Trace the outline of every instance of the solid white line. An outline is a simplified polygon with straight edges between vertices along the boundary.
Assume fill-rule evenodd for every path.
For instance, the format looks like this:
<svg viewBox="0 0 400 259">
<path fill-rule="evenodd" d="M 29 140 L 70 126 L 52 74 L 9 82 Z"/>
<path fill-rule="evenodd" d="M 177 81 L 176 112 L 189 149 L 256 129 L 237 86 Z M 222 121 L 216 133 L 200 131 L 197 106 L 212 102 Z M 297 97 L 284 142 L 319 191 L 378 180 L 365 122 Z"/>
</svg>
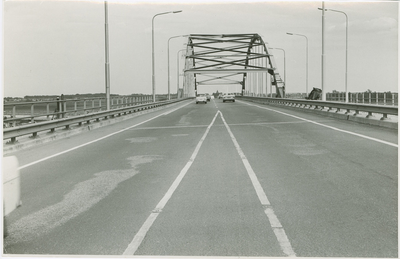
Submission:
<svg viewBox="0 0 400 259">
<path fill-rule="evenodd" d="M 107 138 L 125 131 L 133 128 L 162 116 L 166 114 L 164 113 L 154 117 L 126 128 L 110 134 L 94 140 L 88 142 L 80 145 L 61 152 L 52 155 L 21 166 L 18 169 L 20 170 L 39 163 L 44 161 L 58 156 L 69 152 L 80 148 L 94 143 Z M 184 105 L 177 108 L 178 109 L 179 109 L 191 103 L 188 103 Z"/>
<path fill-rule="evenodd" d="M 157 205 L 135 236 L 122 255 L 134 255 L 137 250 L 138 249 L 147 233 L 157 217 L 171 197 L 188 171 L 195 159 L 211 127 L 214 123 L 218 115 L 219 110 L 215 115 L 212 121 L 206 130 L 204 134 L 197 145 L 189 160 L 172 184 L 169 189 Z"/>
<path fill-rule="evenodd" d="M 398 144 L 393 143 L 378 139 L 360 134 L 353 132 L 345 130 L 340 129 L 335 127 L 330 126 L 320 123 L 310 120 L 300 117 L 286 113 L 272 109 L 252 104 L 247 104 L 249 103 L 241 102 L 251 106 L 253 106 L 259 108 L 264 109 L 278 113 L 295 118 L 301 120 L 308 122 L 324 127 L 341 132 L 349 134 L 363 138 L 378 142 L 384 144 L 392 146 L 398 148 Z"/>
<path fill-rule="evenodd" d="M 266 195 L 258 179 L 251 166 L 244 153 L 240 147 L 236 139 L 225 120 L 222 113 L 219 111 L 222 120 L 235 146 L 238 153 L 241 158 L 249 176 L 259 199 L 261 203 L 265 209 L 264 211 L 267 216 L 271 226 L 274 232 L 283 252 L 288 256 L 295 257 L 296 255 L 284 230 L 279 220 L 274 212 Z"/>
</svg>

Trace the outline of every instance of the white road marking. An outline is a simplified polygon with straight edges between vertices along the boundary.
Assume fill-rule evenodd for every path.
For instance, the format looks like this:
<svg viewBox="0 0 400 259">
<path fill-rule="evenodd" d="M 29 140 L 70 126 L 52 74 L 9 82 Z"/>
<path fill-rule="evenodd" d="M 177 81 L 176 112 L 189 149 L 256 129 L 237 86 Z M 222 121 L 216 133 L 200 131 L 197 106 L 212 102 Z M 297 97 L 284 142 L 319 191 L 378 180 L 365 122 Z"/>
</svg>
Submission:
<svg viewBox="0 0 400 259">
<path fill-rule="evenodd" d="M 176 111 L 177 110 L 182 108 L 192 103 L 193 102 L 189 102 L 185 104 L 170 111 L 164 113 L 163 115 L 167 115 L 171 113 Z"/>
<path fill-rule="evenodd" d="M 265 209 L 264 211 L 268 218 L 271 226 L 275 234 L 283 252 L 288 256 L 292 257 L 296 257 L 296 255 L 285 232 L 270 203 L 259 181 L 244 153 L 240 147 L 236 139 L 225 120 L 222 113 L 218 111 L 231 138 L 238 153 L 241 158 L 253 185 L 259 199 L 261 203 Z"/>
<path fill-rule="evenodd" d="M 130 129 L 133 130 L 146 130 L 157 129 L 155 130 L 160 129 L 169 129 L 186 128 L 197 128 L 201 127 L 205 128 L 209 125 L 185 125 L 183 126 L 170 126 L 154 127 L 144 127 L 136 129 Z"/>
<path fill-rule="evenodd" d="M 318 125 L 324 127 L 337 131 L 345 133 L 363 138 L 378 142 L 384 144 L 392 146 L 398 148 L 398 144 L 397 144 L 382 140 L 371 137 L 357 133 L 345 130 L 340 129 L 332 126 L 327 125 L 314 121 L 283 112 L 277 110 L 271 109 L 257 105 L 245 103 L 246 102 L 241 102 L 247 105 L 252 106 L 259 108 L 264 109 L 278 113 L 295 118 L 301 120 Z"/>
<path fill-rule="evenodd" d="M 189 160 L 172 184 L 167 192 L 160 201 L 142 226 L 124 252 L 123 255 L 134 255 L 137 250 L 138 249 L 147 233 L 159 214 L 161 213 L 166 204 L 169 200 L 179 185 L 183 178 L 186 174 L 194 161 L 211 127 L 214 123 L 218 115 L 219 110 L 215 115 L 212 121 L 206 130 L 204 134 L 197 145 Z"/>
<path fill-rule="evenodd" d="M 147 143 L 152 142 L 157 140 L 157 138 L 153 137 L 139 137 L 135 138 L 130 138 L 125 140 L 130 141 L 130 143 Z"/>
<path fill-rule="evenodd" d="M 58 156 L 69 152 L 80 148 L 94 143 L 120 133 L 138 126 L 153 120 L 166 114 L 164 113 L 161 114 L 144 121 L 131 126 L 126 128 L 107 135 L 102 137 L 77 146 L 63 151 L 52 155 L 21 166 L 18 169 L 20 170 L 39 163 Z M 178 108 L 173 110 L 174 111 L 183 107 L 191 103 L 188 103 L 184 105 L 179 107 Z"/>
</svg>

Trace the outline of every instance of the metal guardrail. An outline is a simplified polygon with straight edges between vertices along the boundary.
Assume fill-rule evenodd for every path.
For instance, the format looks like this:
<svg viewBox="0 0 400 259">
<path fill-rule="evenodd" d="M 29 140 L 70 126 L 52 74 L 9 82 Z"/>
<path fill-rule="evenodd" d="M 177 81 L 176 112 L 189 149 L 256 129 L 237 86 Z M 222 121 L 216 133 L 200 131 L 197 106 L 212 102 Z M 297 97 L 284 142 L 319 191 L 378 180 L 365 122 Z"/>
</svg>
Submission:
<svg viewBox="0 0 400 259">
<path fill-rule="evenodd" d="M 50 120 L 64 118 L 68 116 L 76 116 L 94 112 L 103 111 L 107 109 L 106 105 L 107 101 L 105 97 L 90 97 L 92 98 L 72 99 L 66 99 L 24 102 L 5 102 L 3 106 L 3 127 L 12 127 L 19 126 L 23 124 L 32 123 L 45 120 Z M 111 98 L 110 105 L 111 109 L 115 109 L 130 106 L 154 102 L 152 100 L 152 95 L 132 95 L 130 96 L 112 96 Z M 156 101 L 163 101 L 168 99 L 168 95 L 156 95 Z M 172 99 L 176 99 L 177 95 L 171 95 Z"/>
<path fill-rule="evenodd" d="M 398 107 L 396 106 L 379 105 L 363 104 L 350 103 L 336 102 L 331 102 L 315 100 L 290 99 L 282 98 L 255 97 L 243 96 L 237 96 L 237 99 L 245 100 L 262 103 L 271 103 L 283 105 L 288 106 L 304 108 L 312 108 L 322 110 L 330 111 L 336 109 L 336 113 L 342 110 L 346 110 L 345 114 L 350 114 L 353 110 L 354 114 L 352 115 L 360 115 L 360 112 L 366 112 L 368 113 L 367 117 L 373 116 L 373 114 L 382 114 L 381 120 L 386 120 L 388 115 L 393 115 L 398 116 Z"/>
<path fill-rule="evenodd" d="M 54 132 L 56 128 L 60 128 L 65 127 L 67 130 L 71 125 L 78 124 L 80 127 L 84 122 L 89 123 L 92 121 L 100 121 L 100 119 L 106 119 L 125 114 L 133 113 L 139 111 L 153 108 L 186 100 L 191 98 L 183 98 L 181 99 L 176 99 L 168 101 L 155 102 L 133 106 L 126 107 L 105 111 L 101 111 L 88 114 L 75 116 L 68 118 L 64 118 L 36 123 L 29 124 L 13 127 L 3 129 L 3 140 L 7 140 L 10 139 L 9 143 L 15 143 L 17 137 L 32 134 L 32 137 L 37 137 L 38 132 L 49 131 Z"/>
</svg>

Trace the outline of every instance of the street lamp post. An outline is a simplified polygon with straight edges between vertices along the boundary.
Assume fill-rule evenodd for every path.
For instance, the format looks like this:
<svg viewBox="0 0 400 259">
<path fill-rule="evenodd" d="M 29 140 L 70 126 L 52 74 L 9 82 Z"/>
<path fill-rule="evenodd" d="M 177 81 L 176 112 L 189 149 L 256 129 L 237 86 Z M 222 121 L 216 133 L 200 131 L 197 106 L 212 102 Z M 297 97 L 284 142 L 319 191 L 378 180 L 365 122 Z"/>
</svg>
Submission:
<svg viewBox="0 0 400 259">
<path fill-rule="evenodd" d="M 305 38 L 306 40 L 306 97 L 308 93 L 308 37 L 306 35 L 291 33 L 287 33 L 288 35 L 292 35 L 301 36 Z"/>
<path fill-rule="evenodd" d="M 153 102 L 157 101 L 156 100 L 155 95 L 155 61 L 154 44 L 154 20 L 156 16 L 173 13 L 178 13 L 183 12 L 180 10 L 178 11 L 173 11 L 161 13 L 159 13 L 153 16 L 152 21 L 152 86 Z"/>
<path fill-rule="evenodd" d="M 109 55 L 109 42 L 108 23 L 108 6 L 107 1 L 104 2 L 105 14 L 105 80 L 106 100 L 106 109 L 109 110 L 111 109 L 110 104 L 110 74 Z"/>
<path fill-rule="evenodd" d="M 347 83 L 348 65 L 348 17 L 346 13 L 342 11 L 331 9 L 325 9 L 325 11 L 329 11 L 341 13 L 345 15 L 346 21 L 346 44 L 345 49 L 346 47 L 345 54 L 345 95 L 346 93 L 345 100 L 346 104 L 348 101 L 348 92 Z M 318 8 L 319 10 L 323 10 L 322 8 Z"/>
<path fill-rule="evenodd" d="M 178 51 L 177 54 L 177 97 L 178 99 L 179 91 L 179 76 L 180 78 L 179 71 L 179 54 L 181 51 L 185 51 L 187 49 L 182 49 Z"/>
<path fill-rule="evenodd" d="M 168 57 L 168 100 L 170 100 L 170 66 L 169 49 L 169 43 L 171 39 L 181 37 L 186 37 L 189 35 L 180 35 L 178 36 L 174 36 L 169 38 L 168 41 L 167 55 Z"/>
<path fill-rule="evenodd" d="M 286 67 L 285 54 L 285 50 L 282 48 L 272 48 L 270 49 L 275 49 L 282 50 L 284 55 L 284 83 L 286 89 Z"/>
</svg>

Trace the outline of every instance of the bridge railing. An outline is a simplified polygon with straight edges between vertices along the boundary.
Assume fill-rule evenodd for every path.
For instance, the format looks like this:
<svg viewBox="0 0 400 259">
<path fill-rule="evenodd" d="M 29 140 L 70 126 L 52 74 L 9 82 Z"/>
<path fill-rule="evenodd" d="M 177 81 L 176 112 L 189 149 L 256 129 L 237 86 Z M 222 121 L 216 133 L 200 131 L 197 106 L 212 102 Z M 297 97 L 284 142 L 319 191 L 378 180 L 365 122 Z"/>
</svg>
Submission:
<svg viewBox="0 0 400 259">
<path fill-rule="evenodd" d="M 388 115 L 398 116 L 398 106 L 377 105 L 367 104 L 349 103 L 337 102 L 314 100 L 291 99 L 281 98 L 255 97 L 243 96 L 237 96 L 237 99 L 245 100 L 254 102 L 263 103 L 270 103 L 277 104 L 294 107 L 313 109 L 324 110 L 328 112 L 338 112 L 345 111 L 345 114 L 351 114 L 355 116 L 362 116 L 361 113 L 367 113 L 366 117 L 370 117 L 376 115 L 374 114 L 379 114 L 381 120 L 385 120 L 388 119 Z"/>
<path fill-rule="evenodd" d="M 17 137 L 19 137 L 32 134 L 32 137 L 36 137 L 39 132 L 47 131 L 54 132 L 56 128 L 60 128 L 65 127 L 67 130 L 72 125 L 76 124 L 80 126 L 84 123 L 89 123 L 92 121 L 99 121 L 102 119 L 106 119 L 143 110 L 149 109 L 182 101 L 188 98 L 184 98 L 182 99 L 175 99 L 156 102 L 151 102 L 148 100 L 143 100 L 144 103 L 135 105 L 126 103 L 114 103 L 114 109 L 97 111 L 85 114 L 62 118 L 51 120 L 45 120 L 40 122 L 18 125 L 14 127 L 4 128 L 3 131 L 3 140 L 10 140 L 9 143 L 15 143 Z M 85 109 L 106 109 L 101 105 L 95 108 L 91 107 Z M 32 117 L 37 118 L 37 115 Z M 61 114 L 60 112 L 54 114 Z M 27 117 L 31 119 L 31 116 Z"/>
<path fill-rule="evenodd" d="M 103 97 L 95 97 L 91 98 L 73 99 L 44 101 L 24 102 L 4 103 L 3 108 L 4 109 L 3 126 L 5 128 L 18 126 L 26 124 L 46 121 L 91 113 L 106 110 L 106 99 Z M 115 109 L 153 102 L 152 101 L 152 95 L 134 95 L 130 96 L 112 96 L 110 102 L 111 109 Z M 166 95 L 156 95 L 156 101 L 160 101 L 167 100 L 168 96 Z M 171 95 L 171 99 L 176 99 L 176 95 Z"/>
</svg>

